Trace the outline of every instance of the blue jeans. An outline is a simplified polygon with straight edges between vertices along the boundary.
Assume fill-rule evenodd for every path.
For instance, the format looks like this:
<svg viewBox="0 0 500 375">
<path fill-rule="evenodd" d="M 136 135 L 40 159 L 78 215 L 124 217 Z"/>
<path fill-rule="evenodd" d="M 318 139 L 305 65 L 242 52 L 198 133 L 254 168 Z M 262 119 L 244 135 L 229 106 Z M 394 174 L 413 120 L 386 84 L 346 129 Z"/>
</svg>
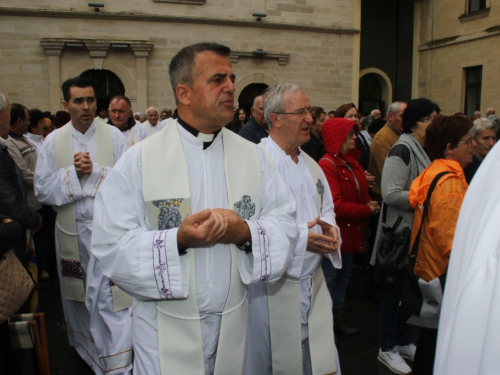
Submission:
<svg viewBox="0 0 500 375">
<path fill-rule="evenodd" d="M 385 290 L 382 298 L 380 311 L 381 325 L 381 333 L 380 346 L 382 351 L 388 351 L 397 345 L 404 346 L 413 343 L 413 340 L 411 327 L 401 315 L 399 308 L 402 296 L 402 290 Z"/>
<path fill-rule="evenodd" d="M 349 253 L 347 254 L 342 254 L 342 268 L 338 269 L 334 268 L 330 260 L 326 258 L 323 258 L 321 266 L 322 266 L 326 283 L 332 299 L 333 310 L 344 309 L 347 285 L 348 285 L 348 280 L 353 264 L 353 253 Z"/>
</svg>

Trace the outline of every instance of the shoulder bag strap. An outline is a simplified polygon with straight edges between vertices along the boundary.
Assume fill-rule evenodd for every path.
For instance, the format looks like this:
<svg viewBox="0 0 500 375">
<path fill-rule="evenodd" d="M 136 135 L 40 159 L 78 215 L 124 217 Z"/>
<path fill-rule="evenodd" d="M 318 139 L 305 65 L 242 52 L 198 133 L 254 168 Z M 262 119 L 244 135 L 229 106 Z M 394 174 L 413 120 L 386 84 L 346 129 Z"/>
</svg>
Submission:
<svg viewBox="0 0 500 375">
<path fill-rule="evenodd" d="M 335 162 L 331 159 L 327 157 L 324 157 L 320 160 L 326 160 L 330 162 L 334 167 L 337 171 L 338 168 Z"/>
<path fill-rule="evenodd" d="M 444 171 L 435 176 L 429 188 L 427 196 L 424 202 L 424 208 L 421 221 L 420 227 L 410 252 L 409 257 L 416 257 L 418 253 L 419 243 L 422 227 L 428 212 L 428 210 L 430 203 L 431 196 L 438 182 L 441 178 L 443 176 L 450 173 L 455 173 L 448 171 Z"/>
</svg>

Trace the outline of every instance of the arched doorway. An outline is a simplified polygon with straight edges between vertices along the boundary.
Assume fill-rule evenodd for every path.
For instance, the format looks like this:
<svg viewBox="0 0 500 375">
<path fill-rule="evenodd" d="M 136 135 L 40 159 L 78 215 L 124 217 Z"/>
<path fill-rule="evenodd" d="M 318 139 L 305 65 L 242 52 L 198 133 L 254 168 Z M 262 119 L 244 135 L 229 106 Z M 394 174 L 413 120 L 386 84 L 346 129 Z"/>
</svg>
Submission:
<svg viewBox="0 0 500 375">
<path fill-rule="evenodd" d="M 118 76 L 112 72 L 108 70 L 88 70 L 81 74 L 93 81 L 96 92 L 95 93 L 97 101 L 97 110 L 99 111 L 100 108 L 108 108 L 109 104 L 109 100 L 113 97 L 117 95 L 125 95 L 125 89 L 123 84 Z"/>
<path fill-rule="evenodd" d="M 374 109 L 379 109 L 382 113 L 386 113 L 386 106 L 392 102 L 392 86 L 389 77 L 381 70 L 374 68 L 366 69 L 360 72 L 359 89 L 359 110 L 365 115 L 370 113 Z"/>
<path fill-rule="evenodd" d="M 255 97 L 263 93 L 268 86 L 267 84 L 261 83 L 251 83 L 244 88 L 241 92 L 238 98 L 238 106 L 245 109 L 249 115 L 250 114 L 250 110 L 253 104 L 253 101 Z"/>
<path fill-rule="evenodd" d="M 365 115 L 369 114 L 373 109 L 378 109 L 384 112 L 385 107 L 385 103 L 382 99 L 382 92 L 380 84 L 373 74 L 367 74 L 360 79 L 359 84 L 359 110 Z"/>
</svg>

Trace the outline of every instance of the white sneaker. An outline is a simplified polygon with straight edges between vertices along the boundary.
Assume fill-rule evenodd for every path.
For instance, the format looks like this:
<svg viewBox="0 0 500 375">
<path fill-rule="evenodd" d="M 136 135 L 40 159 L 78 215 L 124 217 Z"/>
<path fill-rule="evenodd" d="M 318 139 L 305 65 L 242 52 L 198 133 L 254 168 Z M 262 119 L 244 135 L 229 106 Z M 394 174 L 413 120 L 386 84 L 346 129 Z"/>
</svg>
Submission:
<svg viewBox="0 0 500 375">
<path fill-rule="evenodd" d="M 416 350 L 416 346 L 412 343 L 411 344 L 403 346 L 398 346 L 396 347 L 399 353 L 402 357 L 412 361 L 413 363 L 414 359 Z"/>
<path fill-rule="evenodd" d="M 396 348 L 391 349 L 393 350 L 386 352 L 382 352 L 380 348 L 379 351 L 378 360 L 389 368 L 392 372 L 399 374 L 410 374 L 412 371 L 408 365 L 397 350 Z"/>
</svg>

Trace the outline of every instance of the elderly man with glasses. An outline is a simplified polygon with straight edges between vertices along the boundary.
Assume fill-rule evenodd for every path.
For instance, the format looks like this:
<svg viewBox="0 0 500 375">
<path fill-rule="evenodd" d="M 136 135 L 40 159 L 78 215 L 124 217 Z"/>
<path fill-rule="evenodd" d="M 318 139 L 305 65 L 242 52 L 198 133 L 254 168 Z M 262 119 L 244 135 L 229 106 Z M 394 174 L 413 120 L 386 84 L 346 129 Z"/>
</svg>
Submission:
<svg viewBox="0 0 500 375">
<path fill-rule="evenodd" d="M 245 375 L 304 374 L 321 373 L 340 373 L 334 341 L 332 314 L 328 291 L 320 264 L 324 256 L 337 268 L 341 268 L 339 230 L 335 220 L 332 196 L 326 178 L 316 162 L 299 148 L 309 140 L 313 121 L 309 99 L 300 86 L 293 84 L 282 84 L 268 88 L 264 94 L 264 115 L 269 128 L 269 137 L 261 140 L 261 147 L 289 189 L 289 196 L 293 198 L 297 207 L 296 222 L 299 228 L 299 237 L 293 248 L 293 255 L 285 276 L 275 284 L 256 283 L 250 286 L 249 327 L 245 365 Z"/>
</svg>

